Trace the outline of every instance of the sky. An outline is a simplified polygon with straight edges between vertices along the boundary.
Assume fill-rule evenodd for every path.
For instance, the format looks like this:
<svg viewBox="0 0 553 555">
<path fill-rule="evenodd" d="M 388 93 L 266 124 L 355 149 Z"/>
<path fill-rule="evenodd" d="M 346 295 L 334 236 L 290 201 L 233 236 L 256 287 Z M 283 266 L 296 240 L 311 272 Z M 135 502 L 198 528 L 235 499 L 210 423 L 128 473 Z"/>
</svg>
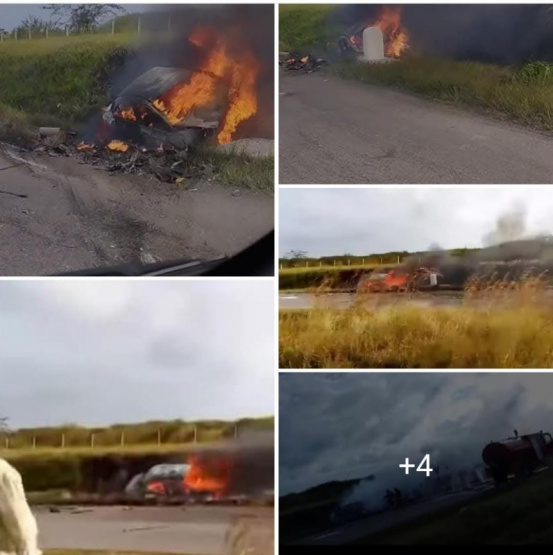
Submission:
<svg viewBox="0 0 553 555">
<path fill-rule="evenodd" d="M 553 232 L 553 198 L 548 188 L 539 186 L 467 187 L 420 188 L 413 186 L 405 188 L 350 188 L 342 186 L 337 188 L 282 188 L 279 193 L 279 255 L 283 256 L 291 250 L 302 250 L 314 257 L 345 254 L 362 255 L 395 251 L 422 251 L 438 245 L 443 249 L 487 246 L 488 240 L 497 228 L 499 218 L 514 212 L 522 219 L 519 236 L 505 238 L 511 239 Z"/>
<path fill-rule="evenodd" d="M 279 481 L 280 495 L 303 490 L 328 481 L 365 477 L 375 473 L 379 502 L 387 485 L 395 487 L 403 478 L 399 465 L 408 457 L 418 463 L 428 453 L 433 467 L 440 464 L 459 465 L 464 468 L 482 464 L 481 451 L 488 442 L 511 436 L 515 428 L 522 434 L 543 431 L 553 433 L 553 374 L 528 373 L 288 373 L 279 377 Z M 392 474 L 394 483 L 378 483 L 381 476 L 387 481 Z"/>
<path fill-rule="evenodd" d="M 193 281 L 81 281 L 0 281 L 0 374 L 4 380 L 0 392 L 0 415 L 8 417 L 11 428 L 56 425 L 70 423 L 95 426 L 159 419 L 234 419 L 239 417 L 272 415 L 274 411 L 274 295 L 272 282 Z"/>
<path fill-rule="evenodd" d="M 46 20 L 50 19 L 48 11 L 43 9 L 46 4 L 20 4 L 13 3 L 9 4 L 0 4 L 0 28 L 10 30 L 16 27 L 25 19 L 29 16 L 32 16 Z M 144 4 L 129 4 L 122 2 L 128 13 L 135 13 L 141 11 L 146 11 L 150 9 L 152 5 Z"/>
</svg>

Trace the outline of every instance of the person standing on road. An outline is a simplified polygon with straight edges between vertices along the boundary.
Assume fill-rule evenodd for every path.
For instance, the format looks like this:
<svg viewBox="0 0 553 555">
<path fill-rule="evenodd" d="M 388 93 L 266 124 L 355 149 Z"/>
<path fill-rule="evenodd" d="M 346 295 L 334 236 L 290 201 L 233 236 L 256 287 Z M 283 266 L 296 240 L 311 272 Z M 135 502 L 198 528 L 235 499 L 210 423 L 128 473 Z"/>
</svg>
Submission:
<svg viewBox="0 0 553 555">
<path fill-rule="evenodd" d="M 0 459 L 0 555 L 42 555 L 42 551 L 38 549 L 38 529 L 36 520 L 27 502 L 21 476 L 19 472 L 4 459 Z"/>
</svg>

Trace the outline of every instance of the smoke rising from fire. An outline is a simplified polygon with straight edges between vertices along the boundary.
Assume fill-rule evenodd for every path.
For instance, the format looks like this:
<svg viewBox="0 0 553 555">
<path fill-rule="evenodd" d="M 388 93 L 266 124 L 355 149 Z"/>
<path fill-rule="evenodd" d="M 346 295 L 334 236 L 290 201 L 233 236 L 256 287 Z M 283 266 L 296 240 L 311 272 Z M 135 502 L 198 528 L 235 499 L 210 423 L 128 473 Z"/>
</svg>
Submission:
<svg viewBox="0 0 553 555">
<path fill-rule="evenodd" d="M 553 59 L 553 49 L 552 16 L 547 6 L 530 4 L 496 5 L 470 5 L 434 4 L 432 5 L 403 5 L 401 20 L 409 35 L 410 51 L 415 54 L 438 55 L 457 59 L 472 60 L 509 64 L 536 59 L 548 60 Z M 329 20 L 330 25 L 348 26 L 374 19 L 383 5 L 344 5 L 333 10 Z"/>
<path fill-rule="evenodd" d="M 526 221 L 527 211 L 524 205 L 513 206 L 512 209 L 498 217 L 495 229 L 483 237 L 483 242 L 484 246 L 490 246 L 520 239 L 524 236 L 526 229 Z"/>
<path fill-rule="evenodd" d="M 274 39 L 274 13 L 271 5 L 176 5 L 156 7 L 148 16 L 149 27 L 162 30 L 153 44 L 152 33 L 141 43 L 136 44 L 132 55 L 110 77 L 112 96 L 117 95 L 131 82 L 146 71 L 154 67 L 173 67 L 192 71 L 189 81 L 178 84 L 153 103 L 157 109 L 166 113 L 167 119 L 174 124 L 183 119 L 192 109 L 205 107 L 220 101 L 220 82 L 227 88 L 222 125 L 218 132 L 218 142 L 224 143 L 234 139 L 253 136 L 272 138 L 274 133 Z M 127 119 L 136 121 L 135 114 L 129 113 Z"/>
<path fill-rule="evenodd" d="M 481 463 L 481 451 L 488 442 L 506 437 L 516 428 L 521 434 L 553 429 L 553 413 L 549 400 L 553 390 L 553 378 L 549 374 L 322 374 L 284 375 L 280 380 L 279 440 L 280 494 L 303 490 L 328 481 L 365 477 L 374 474 L 375 480 L 363 486 L 372 489 L 374 485 L 379 504 L 387 487 L 401 487 L 401 470 L 397 466 L 408 457 L 419 462 L 425 454 L 430 454 L 432 465 L 448 466 L 452 469 L 470 467 Z"/>
</svg>

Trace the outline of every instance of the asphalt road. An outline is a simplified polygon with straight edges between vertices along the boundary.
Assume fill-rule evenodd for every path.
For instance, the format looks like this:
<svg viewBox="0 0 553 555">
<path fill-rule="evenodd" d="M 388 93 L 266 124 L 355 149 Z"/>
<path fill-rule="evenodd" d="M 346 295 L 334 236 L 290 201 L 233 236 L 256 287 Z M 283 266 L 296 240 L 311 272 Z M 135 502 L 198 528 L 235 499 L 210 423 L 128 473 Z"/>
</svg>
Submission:
<svg viewBox="0 0 553 555">
<path fill-rule="evenodd" d="M 39 544 L 42 549 L 65 549 L 150 552 L 157 553 L 183 553 L 191 555 L 220 555 L 231 551 L 231 543 L 238 534 L 240 543 L 238 553 L 249 553 L 253 555 L 269 555 L 273 548 L 274 511 L 270 508 L 250 507 L 221 507 L 190 506 L 186 507 L 96 507 L 73 511 L 63 510 L 59 513 L 50 513 L 47 508 L 34 508 L 39 530 Z"/>
<path fill-rule="evenodd" d="M 279 184 L 553 184 L 553 137 L 518 126 L 388 89 L 319 73 L 305 74 L 280 71 Z"/>
<path fill-rule="evenodd" d="M 458 306 L 463 299 L 463 294 L 459 292 L 442 292 L 440 293 L 422 293 L 410 294 L 378 293 L 367 295 L 363 302 L 363 306 L 372 309 L 382 308 L 397 305 L 406 305 L 421 307 L 452 306 Z M 343 309 L 351 307 L 354 302 L 359 302 L 359 296 L 354 293 L 342 293 L 318 294 L 297 292 L 279 293 L 279 308 L 284 309 L 336 308 Z"/>
<path fill-rule="evenodd" d="M 152 177 L 123 175 L 113 175 L 69 158 L 21 154 L 0 145 L 0 275 L 15 276 L 46 275 L 138 261 L 149 263 L 190 258 L 208 259 L 237 253 L 265 235 L 274 225 L 274 200 L 271 195 L 243 190 L 237 195 L 234 189 L 209 183 L 194 183 L 190 187 L 161 183 Z"/>
</svg>

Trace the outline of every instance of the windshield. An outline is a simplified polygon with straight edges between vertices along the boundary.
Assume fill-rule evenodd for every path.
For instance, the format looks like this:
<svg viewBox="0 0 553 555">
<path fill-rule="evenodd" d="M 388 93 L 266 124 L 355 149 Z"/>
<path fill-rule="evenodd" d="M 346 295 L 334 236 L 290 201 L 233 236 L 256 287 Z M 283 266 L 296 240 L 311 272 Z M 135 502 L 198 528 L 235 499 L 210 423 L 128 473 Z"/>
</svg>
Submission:
<svg viewBox="0 0 553 555">
<path fill-rule="evenodd" d="M 95 11 L 83 5 L 12 5 L 0 5 L 0 174 L 2 275 L 48 275 L 134 263 L 143 265 L 186 260 L 211 260 L 235 256 L 274 229 L 274 7 L 270 5 L 103 5 Z"/>
</svg>

